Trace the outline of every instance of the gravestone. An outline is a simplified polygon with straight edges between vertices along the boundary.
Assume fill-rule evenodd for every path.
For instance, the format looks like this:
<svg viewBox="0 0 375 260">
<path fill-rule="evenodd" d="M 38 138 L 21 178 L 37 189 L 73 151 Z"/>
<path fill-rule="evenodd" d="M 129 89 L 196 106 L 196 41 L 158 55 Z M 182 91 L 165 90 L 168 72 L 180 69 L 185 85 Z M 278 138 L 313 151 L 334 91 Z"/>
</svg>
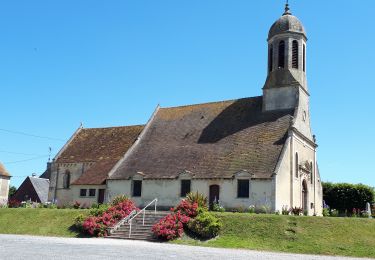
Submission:
<svg viewBox="0 0 375 260">
<path fill-rule="evenodd" d="M 366 211 L 370 219 L 371 217 L 372 219 L 371 207 L 370 203 L 367 203 L 366 206 Z"/>
</svg>

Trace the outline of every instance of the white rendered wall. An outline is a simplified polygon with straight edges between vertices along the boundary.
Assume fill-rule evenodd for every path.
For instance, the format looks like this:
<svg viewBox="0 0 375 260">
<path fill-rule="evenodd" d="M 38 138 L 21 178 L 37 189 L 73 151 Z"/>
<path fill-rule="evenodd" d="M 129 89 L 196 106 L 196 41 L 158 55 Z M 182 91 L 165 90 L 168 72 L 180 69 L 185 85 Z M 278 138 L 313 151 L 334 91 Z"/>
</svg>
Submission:
<svg viewBox="0 0 375 260">
<path fill-rule="evenodd" d="M 288 138 L 285 144 L 276 174 L 275 178 L 276 182 L 276 203 L 275 207 L 280 213 L 283 207 L 289 208 L 292 206 L 291 197 L 291 168 L 291 138 Z"/>
<path fill-rule="evenodd" d="M 0 205 L 5 204 L 6 204 L 8 200 L 9 189 L 10 177 L 0 176 Z"/>
<path fill-rule="evenodd" d="M 274 210 L 274 196 L 272 180 L 250 180 L 250 198 L 237 198 L 237 179 L 226 180 L 222 179 L 212 180 L 199 180 L 191 179 L 191 191 L 193 192 L 197 191 L 208 197 L 209 195 L 209 186 L 216 184 L 220 186 L 220 203 L 226 208 L 236 208 L 240 207 L 247 208 L 251 205 L 260 206 L 266 205 L 267 206 Z M 133 199 L 139 207 L 144 206 L 155 198 L 158 198 L 158 206 L 171 207 L 177 205 L 182 198 L 180 196 L 180 190 L 181 180 L 142 180 L 142 197 L 132 197 L 131 188 L 132 180 L 107 180 L 107 187 L 108 195 L 107 200 L 111 200 L 114 196 L 122 194 L 127 196 Z"/>
<path fill-rule="evenodd" d="M 92 205 L 94 203 L 98 203 L 99 189 L 106 189 L 106 185 L 72 185 L 70 189 L 70 192 L 72 196 L 72 198 L 71 202 L 73 203 L 77 201 L 78 202 L 83 206 L 88 207 Z M 80 195 L 80 191 L 81 189 L 85 189 L 88 191 L 87 192 L 86 196 L 82 197 Z M 96 189 L 95 196 L 89 196 L 89 189 Z"/>
</svg>

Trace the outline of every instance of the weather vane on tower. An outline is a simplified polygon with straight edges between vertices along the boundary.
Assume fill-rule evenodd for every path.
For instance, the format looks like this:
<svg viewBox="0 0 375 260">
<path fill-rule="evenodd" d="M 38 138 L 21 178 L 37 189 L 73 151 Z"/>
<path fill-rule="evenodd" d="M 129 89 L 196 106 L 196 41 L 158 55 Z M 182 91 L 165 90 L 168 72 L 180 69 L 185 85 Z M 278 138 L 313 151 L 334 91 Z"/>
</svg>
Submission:
<svg viewBox="0 0 375 260">
<path fill-rule="evenodd" d="M 285 11 L 283 15 L 291 15 L 290 9 L 289 6 L 289 0 L 286 0 L 285 9 Z"/>
</svg>

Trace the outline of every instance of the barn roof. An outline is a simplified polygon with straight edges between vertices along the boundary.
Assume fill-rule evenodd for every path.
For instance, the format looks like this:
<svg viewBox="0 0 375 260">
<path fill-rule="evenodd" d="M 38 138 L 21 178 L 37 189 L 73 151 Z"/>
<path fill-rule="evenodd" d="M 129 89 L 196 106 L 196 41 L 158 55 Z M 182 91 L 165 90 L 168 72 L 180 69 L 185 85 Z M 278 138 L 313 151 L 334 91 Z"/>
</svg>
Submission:
<svg viewBox="0 0 375 260">
<path fill-rule="evenodd" d="M 294 110 L 290 110 L 270 112 L 262 112 L 262 97 L 254 97 L 235 100 L 168 108 L 160 108 L 148 124 L 138 143 L 133 148 L 132 152 L 118 165 L 109 179 L 127 179 L 141 172 L 145 179 L 176 178 L 183 172 L 189 172 L 196 178 L 232 178 L 235 173 L 245 170 L 252 174 L 256 178 L 270 178 L 273 173 L 286 138 Z"/>
<path fill-rule="evenodd" d="M 49 180 L 47 179 L 35 177 L 28 177 L 36 192 L 42 204 L 48 201 L 49 182 Z"/>
<path fill-rule="evenodd" d="M 135 126 L 110 127 L 106 128 L 88 128 L 79 130 L 59 155 L 56 159 L 56 163 L 94 163 L 72 184 L 101 184 L 106 180 L 108 173 L 113 167 L 124 155 L 133 144 L 145 126 L 140 125 Z"/>
</svg>

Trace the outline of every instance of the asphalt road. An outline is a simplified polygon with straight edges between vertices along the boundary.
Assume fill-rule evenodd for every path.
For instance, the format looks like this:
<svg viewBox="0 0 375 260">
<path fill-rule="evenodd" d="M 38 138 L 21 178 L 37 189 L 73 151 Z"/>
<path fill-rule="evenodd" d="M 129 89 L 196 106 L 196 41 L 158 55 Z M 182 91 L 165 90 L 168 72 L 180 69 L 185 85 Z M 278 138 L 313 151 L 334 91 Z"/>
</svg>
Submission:
<svg viewBox="0 0 375 260">
<path fill-rule="evenodd" d="M 130 259 L 134 260 L 155 259 L 195 259 L 193 260 L 208 259 L 214 260 L 221 259 L 269 259 L 292 260 L 308 260 L 326 259 L 330 260 L 345 259 L 349 260 L 354 258 L 319 256 L 277 253 L 263 252 L 246 250 L 226 249 L 198 247 L 176 245 L 138 241 L 106 239 L 68 238 L 40 237 L 12 235 L 0 235 L 0 259 L 25 259 L 29 260 L 40 259 L 83 259 L 87 260 L 96 259 Z"/>
</svg>

